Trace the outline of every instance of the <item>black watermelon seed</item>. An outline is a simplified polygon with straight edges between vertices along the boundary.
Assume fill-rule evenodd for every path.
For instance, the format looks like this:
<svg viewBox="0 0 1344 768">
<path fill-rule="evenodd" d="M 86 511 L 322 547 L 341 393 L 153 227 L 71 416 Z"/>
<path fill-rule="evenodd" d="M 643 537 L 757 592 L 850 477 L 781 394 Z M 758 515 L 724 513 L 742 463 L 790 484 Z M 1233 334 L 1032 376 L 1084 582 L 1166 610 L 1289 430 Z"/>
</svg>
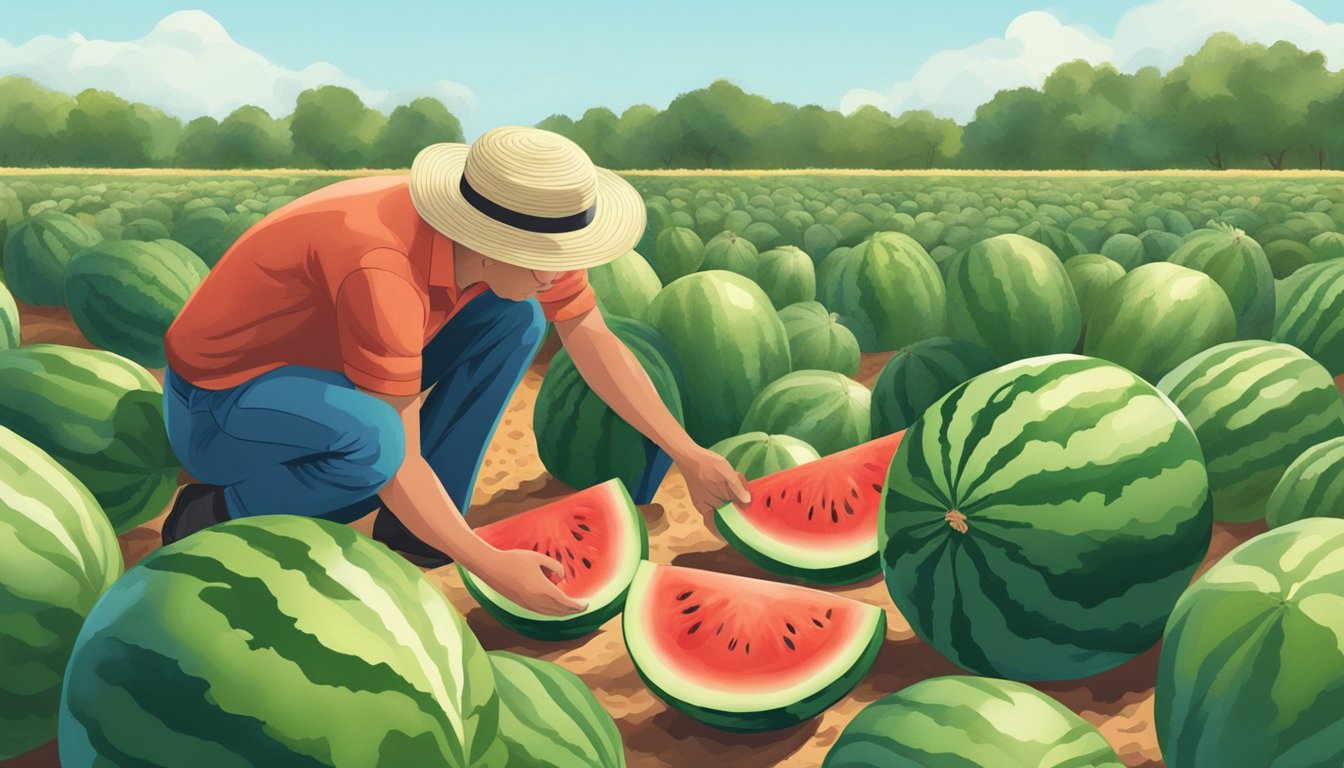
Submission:
<svg viewBox="0 0 1344 768">
<path fill-rule="evenodd" d="M 786 622 L 786 629 L 792 634 L 796 634 L 796 630 L 791 623 Z"/>
<path fill-rule="evenodd" d="M 682 593 L 676 598 L 678 601 L 682 601 L 688 598 L 694 592 L 690 591 L 687 591 Z"/>
<path fill-rule="evenodd" d="M 832 619 L 833 609 L 828 608 L 825 613 L 825 618 L 828 619 Z"/>
<path fill-rule="evenodd" d="M 695 612 L 700 606 L 698 603 L 687 608 L 682 611 L 683 614 L 689 614 Z"/>
<path fill-rule="evenodd" d="M 750 644 L 748 641 L 745 645 L 745 653 L 749 655 L 750 651 Z"/>
<path fill-rule="evenodd" d="M 814 618 L 810 621 L 817 627 L 820 628 L 824 628 L 825 625 L 820 621 Z"/>
<path fill-rule="evenodd" d="M 585 524 L 579 524 L 577 527 L 582 530 L 586 532 L 590 532 L 592 530 Z"/>
<path fill-rule="evenodd" d="M 737 644 L 737 640 L 735 638 L 731 638 L 728 643 L 728 650 L 731 651 L 735 650 Z"/>
<path fill-rule="evenodd" d="M 692 625 L 688 630 L 687 634 L 689 635 L 695 633 L 701 625 L 701 622 L 698 621 Z"/>
<path fill-rule="evenodd" d="M 794 644 L 789 637 L 783 635 L 783 641 L 791 651 L 797 650 Z"/>
<path fill-rule="evenodd" d="M 587 558 L 585 556 L 582 560 L 583 566 L 587 569 L 591 569 L 592 567 L 591 561 Z"/>
<path fill-rule="evenodd" d="M 571 531 L 573 538 L 577 541 L 583 541 L 583 535 L 577 531 Z"/>
</svg>

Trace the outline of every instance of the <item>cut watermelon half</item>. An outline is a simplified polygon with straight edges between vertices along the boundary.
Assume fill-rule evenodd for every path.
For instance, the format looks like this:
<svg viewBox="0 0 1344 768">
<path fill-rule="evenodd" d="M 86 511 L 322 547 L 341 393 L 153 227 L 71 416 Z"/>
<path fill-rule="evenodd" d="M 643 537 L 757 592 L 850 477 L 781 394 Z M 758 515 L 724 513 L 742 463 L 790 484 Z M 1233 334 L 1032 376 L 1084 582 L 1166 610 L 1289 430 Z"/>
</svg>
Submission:
<svg viewBox="0 0 1344 768">
<path fill-rule="evenodd" d="M 645 561 L 640 565 L 631 586 L 623 622 L 626 647 L 637 670 L 649 688 L 675 709 L 717 728 L 733 731 L 765 731 L 788 727 L 818 715 L 850 691 L 871 669 L 885 634 L 886 614 L 878 607 L 810 588 Z"/>
<path fill-rule="evenodd" d="M 475 600 L 501 624 L 525 636 L 543 640 L 565 640 L 589 634 L 621 611 L 629 584 L 641 560 L 648 556 L 648 537 L 643 519 L 620 480 L 614 479 L 559 500 L 479 528 L 475 532 L 488 543 L 500 549 L 530 549 L 555 558 L 564 566 L 565 578 L 551 577 L 566 595 L 589 602 L 585 612 L 558 617 L 533 612 L 508 599 L 459 565 L 464 584 Z"/>
<path fill-rule="evenodd" d="M 758 565 L 773 572 L 822 584 L 845 584 L 877 575 L 881 571 L 878 559 L 878 524 L 887 470 L 905 432 L 901 431 L 750 482 L 751 503 L 746 508 L 727 503 L 716 511 L 716 523 L 721 534 L 738 551 Z"/>
</svg>

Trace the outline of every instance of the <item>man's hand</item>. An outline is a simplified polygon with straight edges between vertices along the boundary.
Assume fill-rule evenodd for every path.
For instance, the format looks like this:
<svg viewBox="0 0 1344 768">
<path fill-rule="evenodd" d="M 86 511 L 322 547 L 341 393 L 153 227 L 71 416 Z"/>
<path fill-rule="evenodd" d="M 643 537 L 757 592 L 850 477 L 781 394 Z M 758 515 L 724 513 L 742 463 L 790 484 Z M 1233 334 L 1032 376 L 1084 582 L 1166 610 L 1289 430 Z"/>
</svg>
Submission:
<svg viewBox="0 0 1344 768">
<path fill-rule="evenodd" d="M 530 550 L 497 550 L 481 555 L 475 563 L 464 564 L 471 572 L 505 597 L 523 607 L 541 614 L 556 616 L 570 615 L 587 609 L 586 602 L 576 600 L 564 594 L 546 574 L 550 573 L 563 580 L 564 576 L 563 566 L 553 558 Z"/>
<path fill-rule="evenodd" d="M 747 490 L 745 477 L 736 471 L 725 458 L 709 450 L 698 447 L 675 459 L 686 483 L 693 505 L 704 517 L 706 526 L 715 531 L 714 512 L 722 504 L 733 502 L 743 505 L 750 504 L 750 496 Z"/>
</svg>

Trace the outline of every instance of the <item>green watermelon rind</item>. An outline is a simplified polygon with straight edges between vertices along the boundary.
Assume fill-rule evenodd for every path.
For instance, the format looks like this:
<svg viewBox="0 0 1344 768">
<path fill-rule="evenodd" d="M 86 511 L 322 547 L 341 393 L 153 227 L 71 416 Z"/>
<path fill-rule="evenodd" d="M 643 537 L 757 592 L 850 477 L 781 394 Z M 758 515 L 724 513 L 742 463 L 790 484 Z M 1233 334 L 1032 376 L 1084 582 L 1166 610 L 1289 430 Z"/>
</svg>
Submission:
<svg viewBox="0 0 1344 768">
<path fill-rule="evenodd" d="M 718 507 L 715 512 L 715 520 L 718 531 L 732 548 L 756 565 L 771 572 L 817 585 L 840 586 L 862 581 L 880 574 L 881 570 L 877 547 L 857 546 L 845 550 L 785 547 L 774 541 L 760 536 L 750 525 L 746 524 L 737 508 L 730 503 Z M 839 566 L 834 561 L 843 561 Z"/>
<path fill-rule="evenodd" d="M 876 606 L 860 604 L 866 613 L 871 630 L 846 639 L 851 645 L 851 651 L 843 660 L 848 663 L 839 671 L 826 670 L 815 675 L 809 682 L 812 689 L 793 702 L 778 704 L 778 693 L 773 701 L 764 695 L 741 694 L 738 706 L 730 708 L 723 705 L 726 699 L 723 692 L 716 692 L 718 707 L 701 706 L 679 695 L 672 685 L 662 684 L 652 678 L 660 671 L 667 677 L 667 670 L 657 670 L 657 660 L 648 656 L 637 619 L 645 586 L 652 577 L 657 565 L 644 560 L 632 581 L 627 609 L 623 618 L 623 636 L 627 651 L 640 678 L 661 700 L 682 713 L 720 730 L 743 733 L 779 730 L 809 720 L 832 706 L 857 685 L 869 672 L 882 646 L 886 630 L 886 613 Z"/>
<path fill-rule="evenodd" d="M 531 768 L 624 768 L 626 764 L 620 734 L 611 716 L 600 705 L 589 688 L 577 675 L 554 663 L 504 651 L 487 651 L 500 699 L 500 739 L 508 749 L 511 764 Z"/>
<path fill-rule="evenodd" d="M 481 607 L 501 625 L 523 636 L 542 641 L 564 641 L 589 635 L 623 610 L 631 581 L 641 561 L 648 557 L 649 545 L 645 520 L 619 479 L 606 482 L 614 503 L 628 513 L 617 518 L 630 522 L 630 528 L 622 532 L 624 539 L 636 545 L 626 550 L 626 561 L 605 590 L 588 597 L 588 610 L 566 616 L 551 616 L 528 610 L 500 594 L 459 564 L 458 569 L 467 590 Z"/>
</svg>

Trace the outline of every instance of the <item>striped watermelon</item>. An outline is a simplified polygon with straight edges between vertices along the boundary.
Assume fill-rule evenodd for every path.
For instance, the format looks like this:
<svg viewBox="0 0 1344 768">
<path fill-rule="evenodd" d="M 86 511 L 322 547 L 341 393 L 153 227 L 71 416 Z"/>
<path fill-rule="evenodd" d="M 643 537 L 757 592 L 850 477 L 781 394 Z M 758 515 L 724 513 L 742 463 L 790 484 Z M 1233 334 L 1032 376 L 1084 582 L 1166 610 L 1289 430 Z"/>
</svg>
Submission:
<svg viewBox="0 0 1344 768">
<path fill-rule="evenodd" d="M 1062 263 L 1049 248 L 1020 235 L 998 235 L 978 243 L 952 261 L 947 280 L 949 326 L 954 336 L 980 344 L 1001 359 L 1012 361 L 1030 356 L 1073 351 L 1081 334 L 1081 316 L 1078 303 Z"/>
<path fill-rule="evenodd" d="M 1085 354 L 1120 364 L 1150 382 L 1156 382 L 1181 363 L 1203 350 L 1234 340 L 1236 333 L 1236 319 L 1231 305 L 1222 289 L 1206 274 L 1170 263 L 1154 263 L 1140 266 L 1119 279 L 1096 303 L 1083 347 Z"/>
<path fill-rule="evenodd" d="M 6 281 L 15 298 L 28 304 L 43 306 L 64 306 L 64 275 L 67 265 L 76 253 L 101 241 L 102 237 L 97 230 L 71 215 L 54 210 L 50 210 L 23 221 L 9 230 L 3 251 Z"/>
<path fill-rule="evenodd" d="M 686 382 L 682 393 L 688 433 L 701 445 L 708 445 L 741 432 L 742 420 L 758 394 L 769 384 L 792 370 L 788 343 L 782 324 L 766 296 L 754 283 L 734 273 L 716 270 L 685 276 L 664 288 L 650 306 L 648 321 L 670 341 L 682 365 Z"/>
<path fill-rule="evenodd" d="M 1002 364 L 991 352 L 971 342 L 943 337 L 935 337 L 915 344 L 899 352 L 886 363 L 874 385 L 871 403 L 871 433 L 875 438 L 907 429 L 927 408 L 961 383 Z"/>
<path fill-rule="evenodd" d="M 1316 255 L 1316 261 L 1344 258 L 1344 233 L 1331 231 L 1319 233 L 1307 243 Z"/>
<path fill-rule="evenodd" d="M 1101 246 L 1099 255 L 1103 256 L 1117 264 L 1125 271 L 1131 270 L 1148 261 L 1144 243 L 1138 236 L 1125 233 L 1120 233 L 1111 236 Z"/>
<path fill-rule="evenodd" d="M 1344 519 L 1316 518 L 1298 521 L 1258 536 L 1231 551 L 1197 580 L 1180 599 L 1166 628 L 1155 691 L 1155 724 L 1163 756 L 1170 768 L 1193 766 L 1344 766 L 1344 615 L 1344 569 L 1340 563 L 1344 547 Z"/>
<path fill-rule="evenodd" d="M 839 321 L 853 332 L 863 352 L 881 352 L 895 350 L 914 342 L 941 333 L 945 325 L 947 297 L 941 274 L 931 257 L 914 239 L 902 233 L 880 232 L 867 239 L 828 265 L 818 277 L 818 293 L 822 304 L 839 315 Z"/>
<path fill-rule="evenodd" d="M 587 269 L 587 275 L 603 315 L 615 315 L 643 320 L 649 304 L 663 286 L 653 269 L 641 255 L 634 251 L 630 251 L 611 262 Z"/>
<path fill-rule="evenodd" d="M 789 305 L 779 310 L 779 316 L 789 341 L 791 361 L 794 370 L 819 370 L 832 371 L 848 376 L 856 374 L 860 364 L 860 351 L 858 342 L 851 331 L 840 323 L 837 314 L 828 312 L 822 304 L 813 300 Z"/>
<path fill-rule="evenodd" d="M 829 371 L 803 370 L 788 374 L 766 387 L 753 402 L 742 423 L 742 432 L 762 431 L 771 434 L 787 434 L 804 441 L 824 456 L 867 442 L 871 434 L 870 391 L 861 384 L 841 374 Z"/>
<path fill-rule="evenodd" d="M 756 280 L 760 260 L 756 246 L 751 241 L 739 236 L 731 231 L 724 231 L 704 244 L 703 259 L 699 269 L 704 270 L 724 270 L 734 272 L 754 281 Z"/>
<path fill-rule="evenodd" d="M 1277 528 L 1303 518 L 1318 517 L 1344 518 L 1344 437 L 1325 441 L 1306 450 L 1288 467 L 1267 500 L 1266 520 L 1270 528 Z"/>
<path fill-rule="evenodd" d="M 1172 263 L 1204 272 L 1214 279 L 1228 296 L 1237 319 L 1237 339 L 1269 339 L 1275 314 L 1273 274 L 1267 258 L 1261 246 L 1241 230 L 1219 223 L 1212 228 L 1195 232 L 1167 259 Z"/>
<path fill-rule="evenodd" d="M 508 750 L 508 765 L 532 768 L 623 768 L 626 764 L 621 737 L 611 716 L 603 709 L 585 683 L 577 676 L 557 664 L 501 651 L 489 651 L 487 655 L 491 663 L 500 703 L 499 736 Z"/>
<path fill-rule="evenodd" d="M 166 436 L 161 386 L 145 369 L 114 353 L 48 344 L 37 344 L 0 352 L 0 423 L 39 446 L 79 479 L 96 498 L 119 534 L 159 514 L 173 496 L 180 467 Z"/>
<path fill-rule="evenodd" d="M 222 257 L 240 235 L 226 215 L 222 218 L 194 214 L 173 230 L 172 238 L 192 251 L 209 267 L 213 267 Z"/>
<path fill-rule="evenodd" d="M 0 761 L 29 751 L 56 738 L 61 682 L 80 627 L 97 599 L 122 573 L 122 554 L 107 518 L 84 486 L 42 450 L 16 434 L 0 426 L 0 716 Z"/>
<path fill-rule="evenodd" d="M 628 487 L 651 496 L 653 488 L 645 488 L 645 476 L 653 462 L 647 451 L 645 437 L 621 418 L 593 391 L 576 368 L 568 352 L 562 349 L 552 360 L 543 379 L 535 404 L 533 423 L 539 457 L 550 474 L 571 488 L 583 489 L 617 477 Z M 675 352 L 656 330 L 636 320 L 618 316 L 606 317 L 607 325 L 632 353 L 651 380 L 663 403 L 679 423 L 684 423 L 682 393 L 678 381 L 681 371 Z"/>
<path fill-rule="evenodd" d="M 769 435 L 763 432 L 750 432 L 723 440 L 711 446 L 711 450 L 727 459 L 736 471 L 744 475 L 750 481 L 821 458 L 816 450 L 804 441 L 787 435 Z"/>
<path fill-rule="evenodd" d="M 1143 263 L 1165 261 L 1183 245 L 1182 237 L 1163 230 L 1149 229 L 1137 235 L 1144 246 L 1145 253 Z"/>
<path fill-rule="evenodd" d="M 814 264 L 810 256 L 795 246 L 786 245 L 760 253 L 760 264 L 756 280 L 777 310 L 801 302 L 813 302 L 816 297 L 817 284 Z"/>
<path fill-rule="evenodd" d="M 1126 269 L 1118 263 L 1100 254 L 1081 254 L 1071 258 L 1063 265 L 1078 302 L 1084 338 L 1095 306 L 1108 289 L 1125 274 Z"/>
<path fill-rule="evenodd" d="M 1218 345 L 1185 361 L 1157 384 L 1185 414 L 1198 435 L 1207 462 L 1215 519 L 1227 522 L 1244 522 L 1264 518 L 1268 497 L 1290 464 L 1310 446 L 1344 434 L 1344 401 L 1329 374 L 1299 349 L 1285 344 L 1251 340 Z"/>
<path fill-rule="evenodd" d="M 665 285 L 700 269 L 704 258 L 704 244 L 700 237 L 689 227 L 676 226 L 665 230 L 658 236 L 652 265 L 661 282 Z"/>
<path fill-rule="evenodd" d="M 1278 240 L 1267 243 L 1263 247 L 1274 278 L 1281 279 L 1289 276 L 1301 269 L 1317 262 L 1318 258 L 1313 250 L 1305 244 L 1294 240 Z"/>
<path fill-rule="evenodd" d="M 1332 376 L 1344 375 L 1344 260 L 1335 260 L 1304 268 L 1293 275 L 1284 285 L 1285 291 L 1277 308 L 1272 336 L 1274 341 L 1290 344 L 1301 349 L 1326 368 Z"/>
<path fill-rule="evenodd" d="M 1075 679 L 1108 670 L 1148 650 L 1159 638 L 1169 612 L 1206 552 L 1212 535 L 1207 476 L 1195 432 L 1163 393 L 1121 367 L 1091 358 L 1060 354 L 1019 361 L 977 376 L 933 405 L 907 431 L 888 473 L 879 532 L 882 566 L 893 601 L 920 637 L 956 664 L 976 673 L 1019 680 Z"/>
<path fill-rule="evenodd" d="M 498 701 L 488 658 L 460 615 L 416 568 L 349 527 L 313 518 L 271 515 L 227 521 L 150 554 L 112 587 L 96 605 L 79 636 L 66 676 L 60 722 L 60 758 L 63 767 L 174 765 L 307 766 L 505 766 L 504 746 L 498 739 Z"/>
<path fill-rule="evenodd" d="M 0 351 L 17 347 L 21 344 L 20 319 L 18 308 L 12 295 L 3 282 L 0 282 Z"/>
<path fill-rule="evenodd" d="M 973 768 L 983 766 L 1020 766 L 1024 768 L 1123 768 L 1123 763 L 1095 727 L 1050 697 L 1022 683 L 982 677 L 946 676 L 925 680 L 869 704 L 846 727 L 827 754 L 821 768 Z"/>
<path fill-rule="evenodd" d="M 164 334 L 197 286 L 210 271 L 205 263 L 184 247 L 170 239 L 149 242 L 129 241 L 104 241 L 75 255 L 66 270 L 66 302 L 71 314 L 84 336 L 99 347 L 121 355 L 147 367 L 161 368 L 167 365 L 163 345 Z"/>
</svg>

